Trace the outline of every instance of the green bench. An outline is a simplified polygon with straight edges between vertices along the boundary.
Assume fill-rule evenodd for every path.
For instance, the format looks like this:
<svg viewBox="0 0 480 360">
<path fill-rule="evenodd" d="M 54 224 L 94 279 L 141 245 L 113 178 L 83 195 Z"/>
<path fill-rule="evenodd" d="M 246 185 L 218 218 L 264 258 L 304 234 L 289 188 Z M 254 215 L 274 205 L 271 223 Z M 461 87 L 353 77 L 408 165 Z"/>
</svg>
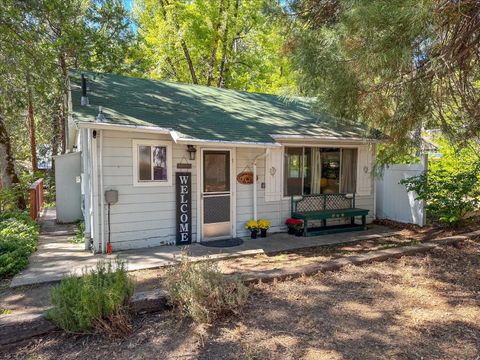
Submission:
<svg viewBox="0 0 480 360">
<path fill-rule="evenodd" d="M 361 230 L 367 230 L 366 220 L 369 210 L 355 207 L 355 194 L 314 194 L 312 195 L 306 195 L 299 197 L 292 196 L 291 205 L 291 217 L 295 219 L 301 219 L 304 223 L 304 236 L 311 236 Z M 327 226 L 327 219 L 337 219 L 340 218 L 350 218 L 349 224 L 331 225 Z M 317 220 L 321 221 L 321 226 L 317 227 L 310 227 L 311 222 Z M 356 224 L 356 217 L 361 217 L 361 224 Z"/>
</svg>

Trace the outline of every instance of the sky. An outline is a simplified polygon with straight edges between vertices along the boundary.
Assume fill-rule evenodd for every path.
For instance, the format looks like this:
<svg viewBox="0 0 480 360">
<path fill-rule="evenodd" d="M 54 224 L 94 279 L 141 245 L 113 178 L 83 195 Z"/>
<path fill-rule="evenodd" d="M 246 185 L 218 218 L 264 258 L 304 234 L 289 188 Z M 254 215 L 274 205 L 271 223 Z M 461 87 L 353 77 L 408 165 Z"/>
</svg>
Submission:
<svg viewBox="0 0 480 360">
<path fill-rule="evenodd" d="M 132 11 L 133 5 L 134 0 L 123 0 L 124 5 L 125 7 L 128 11 Z M 132 21 L 131 23 L 131 27 L 134 32 L 138 31 L 136 26 Z"/>
<path fill-rule="evenodd" d="M 133 6 L 133 0 L 124 0 L 124 4 L 127 10 L 131 10 Z"/>
</svg>

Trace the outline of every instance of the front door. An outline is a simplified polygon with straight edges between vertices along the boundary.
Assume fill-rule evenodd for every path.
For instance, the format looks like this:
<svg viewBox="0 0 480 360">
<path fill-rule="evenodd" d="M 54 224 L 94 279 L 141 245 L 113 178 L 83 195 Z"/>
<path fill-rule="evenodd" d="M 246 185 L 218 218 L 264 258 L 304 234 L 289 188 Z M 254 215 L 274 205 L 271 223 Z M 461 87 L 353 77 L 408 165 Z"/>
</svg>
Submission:
<svg viewBox="0 0 480 360">
<path fill-rule="evenodd" d="M 202 236 L 203 240 L 210 240 L 215 239 L 228 238 L 232 236 L 231 212 L 232 195 L 230 173 L 231 155 L 229 150 L 203 150 L 202 159 L 202 191 L 201 195 L 202 205 Z"/>
</svg>

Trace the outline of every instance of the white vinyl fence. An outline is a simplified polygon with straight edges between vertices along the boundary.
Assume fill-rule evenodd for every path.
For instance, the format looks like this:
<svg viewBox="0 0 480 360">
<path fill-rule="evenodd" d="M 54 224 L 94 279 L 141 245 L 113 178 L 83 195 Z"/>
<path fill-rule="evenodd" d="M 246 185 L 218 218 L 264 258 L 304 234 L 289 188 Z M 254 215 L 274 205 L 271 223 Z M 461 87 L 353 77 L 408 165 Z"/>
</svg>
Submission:
<svg viewBox="0 0 480 360">
<path fill-rule="evenodd" d="M 385 169 L 383 177 L 376 180 L 376 207 L 378 219 L 387 219 L 405 223 L 409 223 L 424 226 L 426 218 L 425 210 L 423 201 L 419 201 L 415 200 L 416 194 L 412 192 L 407 192 L 405 186 L 398 182 L 403 179 L 418 175 L 422 173 L 424 168 L 422 164 L 401 164 L 397 165 L 391 165 Z"/>
</svg>

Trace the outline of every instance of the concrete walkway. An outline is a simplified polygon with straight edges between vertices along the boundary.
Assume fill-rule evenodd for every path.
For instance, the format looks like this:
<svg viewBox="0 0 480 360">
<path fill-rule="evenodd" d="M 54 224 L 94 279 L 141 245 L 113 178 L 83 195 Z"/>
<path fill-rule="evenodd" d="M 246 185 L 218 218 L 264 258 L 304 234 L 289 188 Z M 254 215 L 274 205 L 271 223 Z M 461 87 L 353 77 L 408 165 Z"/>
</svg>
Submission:
<svg viewBox="0 0 480 360">
<path fill-rule="evenodd" d="M 71 225 L 59 225 L 55 223 L 55 209 L 48 209 L 41 217 L 41 232 L 38 251 L 30 257 L 30 264 L 26 269 L 13 278 L 10 286 L 14 287 L 59 281 L 63 277 L 71 273 L 80 275 L 84 269 L 93 268 L 99 260 L 121 258 L 127 261 L 129 271 L 156 268 L 170 265 L 179 261 L 182 256 L 186 254 L 192 261 L 238 257 L 270 253 L 326 245 L 331 245 L 394 235 L 390 228 L 372 225 L 365 231 L 354 232 L 313 237 L 296 237 L 283 233 L 271 234 L 267 238 L 245 239 L 243 244 L 235 247 L 223 248 L 208 247 L 198 244 L 193 244 L 182 248 L 174 245 L 118 252 L 111 255 L 94 255 L 84 250 L 84 244 L 72 244 L 68 242 L 72 235 L 75 227 Z"/>
</svg>

